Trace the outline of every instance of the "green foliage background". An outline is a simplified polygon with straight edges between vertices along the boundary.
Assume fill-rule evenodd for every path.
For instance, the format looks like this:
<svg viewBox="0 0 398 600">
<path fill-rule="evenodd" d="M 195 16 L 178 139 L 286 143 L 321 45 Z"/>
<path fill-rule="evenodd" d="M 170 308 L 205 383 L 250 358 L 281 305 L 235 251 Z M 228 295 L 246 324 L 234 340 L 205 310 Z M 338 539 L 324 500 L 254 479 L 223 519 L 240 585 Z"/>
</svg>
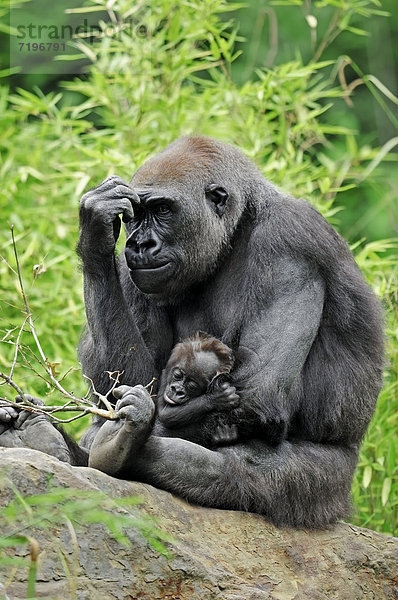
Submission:
<svg viewBox="0 0 398 600">
<path fill-rule="evenodd" d="M 269 19 L 277 19 L 281 50 L 266 67 L 259 59 L 259 48 L 271 48 L 273 29 L 264 38 L 258 28 L 258 4 L 241 9 L 223 0 L 159 0 L 151 3 L 139 1 L 115 0 L 112 10 L 116 20 L 113 33 L 108 29 L 93 47 L 82 47 L 93 61 L 87 74 L 63 83 L 52 83 L 53 92 L 31 87 L 35 78 L 18 80 L 24 87 L 16 89 L 11 77 L 0 88 L 0 212 L 1 216 L 0 251 L 5 260 L 0 265 L 1 290 L 0 315 L 0 369 L 8 373 L 15 351 L 15 340 L 24 318 L 18 282 L 10 266 L 15 267 L 9 225 L 14 224 L 24 281 L 39 336 L 49 361 L 61 376 L 68 372 L 62 384 L 80 396 L 87 390 L 76 364 L 76 348 L 84 317 L 81 278 L 74 250 L 78 233 L 77 206 L 82 192 L 115 173 L 128 180 L 136 167 L 181 134 L 203 133 L 237 145 L 258 164 L 264 175 L 289 193 L 309 199 L 347 238 L 366 277 L 385 306 L 388 349 L 385 383 L 374 419 L 363 444 L 353 490 L 355 506 L 353 522 L 392 534 L 396 524 L 396 434 L 398 353 L 396 245 L 390 238 L 394 233 L 396 182 L 394 150 L 397 120 L 393 112 L 397 100 L 378 78 L 363 75 L 364 65 L 354 63 L 345 68 L 347 85 L 338 83 L 343 71 L 341 54 L 357 53 L 357 40 L 372 18 L 389 18 L 379 14 L 383 7 L 375 0 L 323 0 L 314 6 L 309 0 L 287 0 L 277 8 L 266 2 L 260 3 Z M 47 383 L 20 361 L 13 376 L 23 390 L 55 402 Z M 373 98 L 385 123 L 378 138 L 372 132 Z M 357 218 L 342 216 L 346 203 L 359 208 L 362 227 L 356 227 Z M 88 422 L 77 421 L 68 428 L 78 437 Z M 347 84 L 360 77 L 361 85 L 350 94 Z M 361 108 L 367 100 L 368 116 L 355 105 L 360 90 Z M 21 342 L 34 348 L 30 333 L 25 333 Z M 249 37 L 243 41 L 238 32 L 239 20 Z M 308 27 L 308 18 L 316 13 L 317 27 Z M 345 35 L 344 50 L 338 47 L 339 34 Z M 103 7 L 105 3 L 92 1 L 86 5 Z M 14 396 L 4 386 L 0 395 Z M 6 14 L 7 2 L 1 2 L 0 11 Z M 136 27 L 123 29 L 132 19 Z M 377 236 L 371 229 L 377 221 Z M 372 242 L 361 239 L 364 233 Z"/>
</svg>

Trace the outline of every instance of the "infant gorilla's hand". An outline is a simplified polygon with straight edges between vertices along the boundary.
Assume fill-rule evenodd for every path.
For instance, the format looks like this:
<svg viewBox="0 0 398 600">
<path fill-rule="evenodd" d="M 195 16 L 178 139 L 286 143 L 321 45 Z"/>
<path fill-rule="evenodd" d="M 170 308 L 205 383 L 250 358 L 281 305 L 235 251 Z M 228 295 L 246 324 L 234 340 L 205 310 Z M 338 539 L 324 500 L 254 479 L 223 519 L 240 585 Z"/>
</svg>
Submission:
<svg viewBox="0 0 398 600">
<path fill-rule="evenodd" d="M 239 396 L 236 392 L 236 388 L 226 381 L 222 381 L 218 382 L 217 381 L 213 383 L 211 388 L 210 395 L 214 400 L 218 408 L 235 408 L 239 406 L 240 400 Z"/>
</svg>

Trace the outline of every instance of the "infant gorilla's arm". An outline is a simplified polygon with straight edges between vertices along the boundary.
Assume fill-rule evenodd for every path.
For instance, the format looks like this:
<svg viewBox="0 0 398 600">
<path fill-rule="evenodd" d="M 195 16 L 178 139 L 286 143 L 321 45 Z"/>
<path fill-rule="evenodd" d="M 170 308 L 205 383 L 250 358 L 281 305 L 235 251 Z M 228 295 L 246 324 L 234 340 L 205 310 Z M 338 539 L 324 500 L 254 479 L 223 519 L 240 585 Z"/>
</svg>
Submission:
<svg viewBox="0 0 398 600">
<path fill-rule="evenodd" d="M 159 403 L 158 415 L 159 419 L 164 426 L 171 428 L 175 428 L 183 426 L 198 420 L 202 416 L 212 411 L 233 409 L 239 405 L 239 397 L 236 393 L 236 389 L 227 382 L 223 382 L 218 387 L 217 385 L 211 390 L 200 396 L 193 398 L 182 404 L 178 405 L 177 404 L 171 405 L 162 400 Z"/>
</svg>

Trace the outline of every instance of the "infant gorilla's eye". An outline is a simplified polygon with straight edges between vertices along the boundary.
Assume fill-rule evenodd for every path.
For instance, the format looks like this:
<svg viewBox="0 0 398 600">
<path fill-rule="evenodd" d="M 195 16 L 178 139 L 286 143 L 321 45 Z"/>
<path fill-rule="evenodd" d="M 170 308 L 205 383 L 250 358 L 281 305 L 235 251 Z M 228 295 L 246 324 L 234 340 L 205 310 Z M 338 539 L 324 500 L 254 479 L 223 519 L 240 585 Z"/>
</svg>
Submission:
<svg viewBox="0 0 398 600">
<path fill-rule="evenodd" d="M 200 390 L 200 386 L 195 382 L 193 381 L 188 381 L 186 385 L 189 391 L 193 393 L 198 393 L 202 390 Z"/>
<path fill-rule="evenodd" d="M 181 370 L 177 369 L 173 371 L 173 376 L 175 380 L 179 380 L 183 379 L 183 374 Z"/>
</svg>

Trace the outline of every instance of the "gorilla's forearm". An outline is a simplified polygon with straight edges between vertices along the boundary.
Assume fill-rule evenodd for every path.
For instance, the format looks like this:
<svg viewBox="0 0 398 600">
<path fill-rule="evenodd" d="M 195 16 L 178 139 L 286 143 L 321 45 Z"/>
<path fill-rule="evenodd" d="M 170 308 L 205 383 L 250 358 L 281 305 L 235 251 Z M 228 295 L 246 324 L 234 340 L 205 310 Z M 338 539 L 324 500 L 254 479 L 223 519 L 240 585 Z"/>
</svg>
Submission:
<svg viewBox="0 0 398 600">
<path fill-rule="evenodd" d="M 87 464 L 110 475 L 116 475 L 122 471 L 125 465 L 131 463 L 131 430 L 126 427 L 123 420 L 120 420 L 115 423 L 104 423 L 98 432 L 90 448 L 90 456 Z"/>
<path fill-rule="evenodd" d="M 127 307 L 123 294 L 116 260 L 114 258 L 109 264 L 109 268 L 101 273 L 94 275 L 83 268 L 84 282 L 84 299 L 89 333 L 98 352 L 107 353 L 115 347 L 115 339 L 119 340 L 118 352 L 120 355 L 120 348 L 127 344 L 134 345 L 135 351 L 140 352 L 140 360 L 150 360 L 150 355 L 140 332 Z M 108 363 L 107 368 L 113 367 Z"/>
<path fill-rule="evenodd" d="M 177 405 L 169 405 L 164 402 L 162 402 L 159 408 L 158 413 L 160 421 L 170 428 L 183 426 L 196 421 L 204 415 L 218 408 L 211 395 L 205 394 L 198 397 L 193 398 L 183 404 Z"/>
<path fill-rule="evenodd" d="M 270 426 L 275 429 L 275 435 L 284 437 L 286 430 L 282 423 L 289 421 L 296 407 L 289 398 L 289 392 L 302 370 L 319 328 L 324 300 L 324 283 L 317 274 L 308 273 L 304 264 L 299 271 L 296 266 L 289 269 L 289 264 L 279 265 L 280 271 L 289 275 L 279 279 L 279 296 L 277 284 L 275 291 L 276 296 L 264 312 L 264 316 L 252 321 L 246 328 L 241 337 L 240 346 L 237 353 L 237 368 L 232 373 L 232 382 L 237 388 L 241 397 L 241 406 L 247 413 L 249 421 L 253 419 L 264 426 L 266 431 Z"/>
<path fill-rule="evenodd" d="M 246 510 L 262 514 L 271 519 L 275 524 L 311 527 L 323 527 L 349 514 L 350 507 L 347 499 L 357 456 L 356 448 L 345 448 L 302 442 L 282 442 L 276 449 L 257 441 L 213 451 L 179 438 L 166 438 L 151 436 L 135 457 L 131 467 L 121 474 L 125 477 L 145 482 L 178 495 L 191 502 L 207 506 L 236 510 Z"/>
<path fill-rule="evenodd" d="M 119 419 L 115 421 L 107 421 L 98 430 L 90 447 L 89 465 L 111 475 L 115 475 L 122 472 L 126 466 L 132 463 L 137 453 L 148 438 L 153 426 L 155 410 L 155 405 L 148 392 L 142 385 L 133 387 L 121 386 L 115 390 L 114 394 L 118 399 L 115 408 L 119 415 Z"/>
<path fill-rule="evenodd" d="M 156 373 L 153 357 L 145 342 L 134 318 L 126 304 L 123 294 L 116 262 L 112 261 L 108 271 L 100 276 L 85 271 L 83 266 L 84 282 L 84 293 L 87 321 L 87 327 L 79 345 L 79 356 L 84 374 L 93 379 L 97 391 L 105 393 L 111 388 L 108 371 L 118 371 L 123 375 L 124 380 L 131 384 L 140 383 L 149 383 Z"/>
<path fill-rule="evenodd" d="M 84 281 L 84 296 L 87 321 L 87 328 L 80 345 L 80 356 L 84 374 L 94 379 L 98 391 L 105 391 L 106 379 L 105 371 L 124 371 L 128 377 L 133 372 L 136 380 L 130 378 L 130 383 L 141 383 L 140 378 L 148 377 L 148 382 L 154 375 L 153 360 L 124 296 L 120 276 L 120 268 L 115 257 L 115 246 L 120 230 L 121 223 L 119 215 L 126 221 L 133 217 L 133 204 L 139 200 L 134 191 L 120 177 L 111 177 L 82 197 L 80 205 L 80 229 L 77 250 L 82 262 Z M 133 367 L 136 362 L 145 364 L 147 368 Z M 131 286 L 125 291 L 128 295 Z"/>
<path fill-rule="evenodd" d="M 66 444 L 69 451 L 70 459 L 70 463 L 74 466 L 88 466 L 89 452 L 84 448 L 78 445 L 61 427 L 57 426 L 56 428 L 61 434 Z"/>
</svg>

